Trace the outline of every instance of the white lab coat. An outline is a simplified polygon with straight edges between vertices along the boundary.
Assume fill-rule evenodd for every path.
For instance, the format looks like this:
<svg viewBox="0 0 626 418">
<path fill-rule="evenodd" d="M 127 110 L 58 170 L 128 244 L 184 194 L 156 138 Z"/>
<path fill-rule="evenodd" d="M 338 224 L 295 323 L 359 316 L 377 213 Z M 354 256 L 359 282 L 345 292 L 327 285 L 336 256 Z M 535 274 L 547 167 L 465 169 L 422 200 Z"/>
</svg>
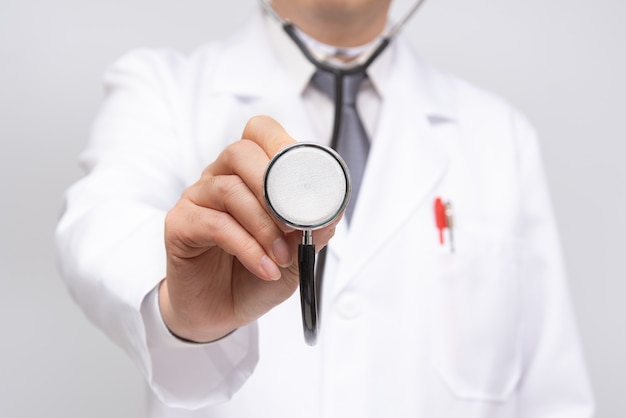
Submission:
<svg viewBox="0 0 626 418">
<path fill-rule="evenodd" d="M 309 140 L 314 137 L 310 119 L 270 45 L 262 19 L 255 17 L 241 33 L 226 43 L 213 43 L 187 58 L 167 51 L 139 51 L 122 58 L 107 74 L 108 94 L 81 161 L 90 173 L 67 192 L 67 206 L 56 233 L 61 267 L 71 292 L 88 316 L 131 356 L 150 385 L 152 417 L 413 417 L 434 418 L 591 417 L 593 406 L 574 321 L 535 133 L 522 116 L 501 100 L 422 63 L 401 38 L 393 42 L 393 73 L 386 93 L 350 233 L 341 224 L 329 248 L 323 299 L 322 333 L 316 347 L 307 347 L 302 336 L 298 294 L 257 321 L 215 344 L 200 346 L 185 344 L 164 333 L 162 323 L 148 324 L 142 319 L 156 305 L 154 288 L 164 276 L 163 221 L 166 212 L 226 145 L 239 138 L 249 116 L 266 113 L 279 121 L 292 136 Z M 440 244 L 432 207 L 436 196 L 451 200 L 454 208 L 454 252 Z"/>
</svg>

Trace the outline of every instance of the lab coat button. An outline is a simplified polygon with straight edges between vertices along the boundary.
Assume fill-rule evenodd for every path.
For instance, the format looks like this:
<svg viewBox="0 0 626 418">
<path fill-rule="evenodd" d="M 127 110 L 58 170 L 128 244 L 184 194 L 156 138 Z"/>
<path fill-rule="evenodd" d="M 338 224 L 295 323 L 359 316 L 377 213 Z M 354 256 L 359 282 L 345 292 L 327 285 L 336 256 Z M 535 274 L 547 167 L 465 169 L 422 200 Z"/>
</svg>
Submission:
<svg viewBox="0 0 626 418">
<path fill-rule="evenodd" d="M 357 295 L 350 293 L 342 295 L 338 301 L 337 308 L 340 315 L 347 319 L 351 319 L 356 317 L 360 315 L 362 307 L 362 304 L 360 299 Z"/>
</svg>

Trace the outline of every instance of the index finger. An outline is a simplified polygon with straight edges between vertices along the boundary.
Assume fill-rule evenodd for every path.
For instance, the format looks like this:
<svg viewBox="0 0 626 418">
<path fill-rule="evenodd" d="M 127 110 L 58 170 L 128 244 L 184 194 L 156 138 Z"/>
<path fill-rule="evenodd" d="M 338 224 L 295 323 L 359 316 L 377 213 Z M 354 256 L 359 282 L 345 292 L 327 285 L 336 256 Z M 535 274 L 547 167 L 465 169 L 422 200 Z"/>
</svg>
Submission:
<svg viewBox="0 0 626 418">
<path fill-rule="evenodd" d="M 279 150 L 289 145 L 296 142 L 284 129 L 276 120 L 268 116 L 261 115 L 250 118 L 245 127 L 242 134 L 242 139 L 247 139 L 256 143 L 267 155 L 270 160 Z"/>
<path fill-rule="evenodd" d="M 277 121 L 267 116 L 255 116 L 248 121 L 243 131 L 241 140 L 232 144 L 225 149 L 216 160 L 204 170 L 214 176 L 233 174 L 239 176 L 255 195 L 260 202 L 264 202 L 262 182 L 264 173 L 272 157 L 279 151 L 286 146 L 296 142 Z"/>
</svg>

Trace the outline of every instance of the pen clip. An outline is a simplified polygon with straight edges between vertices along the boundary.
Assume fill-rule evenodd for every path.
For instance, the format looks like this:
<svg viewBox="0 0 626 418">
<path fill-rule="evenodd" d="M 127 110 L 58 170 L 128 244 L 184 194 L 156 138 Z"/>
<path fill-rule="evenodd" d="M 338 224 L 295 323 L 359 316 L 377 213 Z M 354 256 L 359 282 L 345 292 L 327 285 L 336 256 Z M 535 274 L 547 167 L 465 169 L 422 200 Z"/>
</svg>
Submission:
<svg viewBox="0 0 626 418">
<path fill-rule="evenodd" d="M 454 226 L 455 228 L 454 222 L 453 209 L 452 204 L 450 200 L 446 200 L 444 204 L 445 208 L 445 213 L 446 225 L 448 229 L 449 241 L 450 252 L 453 253 L 455 249 L 454 242 Z"/>
</svg>

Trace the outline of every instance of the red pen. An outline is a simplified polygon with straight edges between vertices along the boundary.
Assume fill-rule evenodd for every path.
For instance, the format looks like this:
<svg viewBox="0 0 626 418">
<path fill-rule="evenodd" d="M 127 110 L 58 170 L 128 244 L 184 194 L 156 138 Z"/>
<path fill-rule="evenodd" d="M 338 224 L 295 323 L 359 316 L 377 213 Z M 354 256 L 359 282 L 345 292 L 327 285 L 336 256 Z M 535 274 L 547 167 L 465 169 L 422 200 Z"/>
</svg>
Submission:
<svg viewBox="0 0 626 418">
<path fill-rule="evenodd" d="M 450 252 L 454 252 L 454 237 L 453 232 L 454 224 L 452 204 L 450 200 L 443 201 L 439 196 L 435 199 L 434 206 L 435 221 L 439 234 L 439 241 L 441 246 L 445 244 L 444 230 L 448 230 Z"/>
<path fill-rule="evenodd" d="M 447 226 L 446 215 L 446 208 L 441 198 L 437 197 L 434 203 L 434 209 L 436 226 L 439 232 L 439 241 L 442 246 L 444 243 L 444 230 Z"/>
</svg>

